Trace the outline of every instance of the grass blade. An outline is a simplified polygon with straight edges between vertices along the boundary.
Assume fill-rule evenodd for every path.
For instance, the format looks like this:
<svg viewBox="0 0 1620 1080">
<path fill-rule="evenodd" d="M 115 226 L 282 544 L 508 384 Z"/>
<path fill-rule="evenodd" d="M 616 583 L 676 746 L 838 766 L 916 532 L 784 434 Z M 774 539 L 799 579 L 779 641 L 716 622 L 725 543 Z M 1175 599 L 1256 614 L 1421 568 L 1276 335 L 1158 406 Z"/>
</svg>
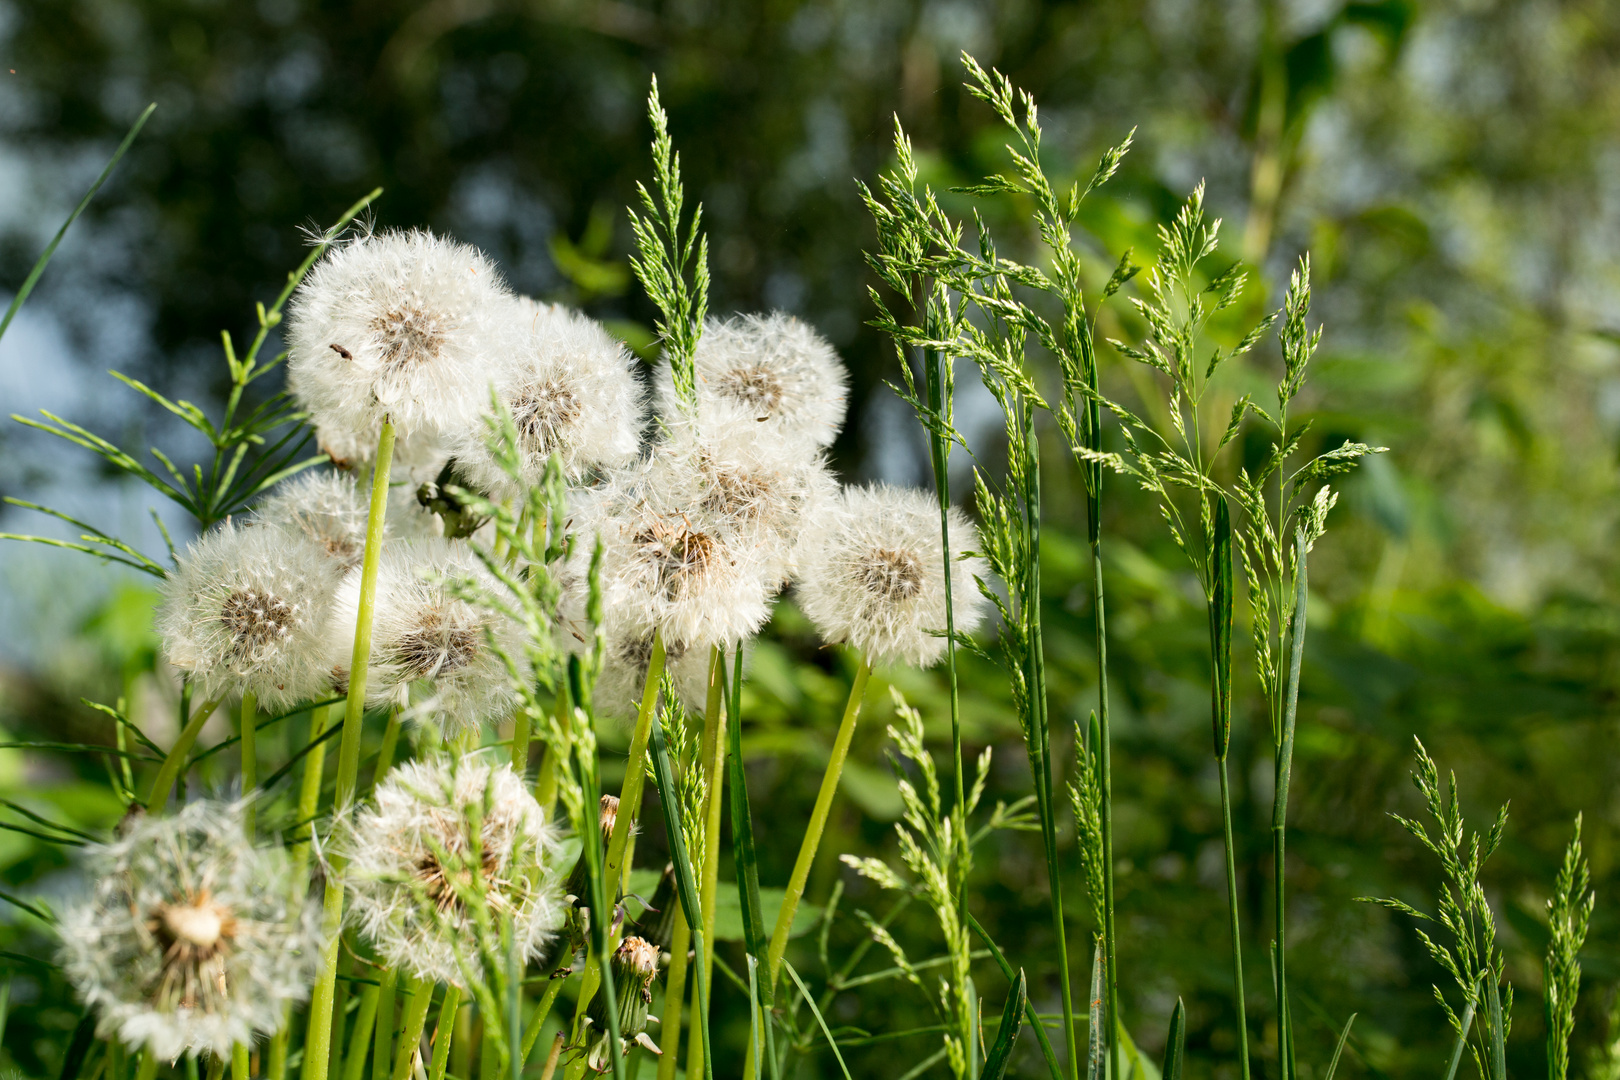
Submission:
<svg viewBox="0 0 1620 1080">
<path fill-rule="evenodd" d="M 1006 1073 L 1021 1026 L 1021 1013 L 1027 1003 L 1027 983 L 1024 970 L 1020 968 L 1005 1004 L 996 1040 L 987 1057 L 981 1074 L 982 1080 L 1002 1080 Z"/>
<path fill-rule="evenodd" d="M 1463 1052 L 1467 1043 L 1468 1034 L 1473 1024 L 1477 1002 L 1472 996 L 1467 1003 L 1461 1018 L 1460 1030 L 1448 1068 L 1445 1080 L 1455 1080 Z"/>
<path fill-rule="evenodd" d="M 758 867 L 752 827 L 751 810 L 741 749 L 741 726 L 734 703 L 728 728 L 729 751 L 727 766 L 734 853 L 745 938 L 745 948 L 750 955 L 763 959 L 768 944 L 759 899 Z M 740 667 L 741 655 L 739 651 L 736 675 L 731 681 L 730 696 L 735 704 L 740 702 Z"/>
<path fill-rule="evenodd" d="M 790 963 L 784 959 L 783 964 L 790 977 L 798 988 L 826 1037 L 835 1057 L 846 1080 L 851 1080 L 849 1072 L 840 1052 L 839 1048 L 820 1011 L 802 980 Z M 1023 989 L 1022 972 L 1020 972 L 1019 990 L 1021 995 Z M 999 1080 L 999 1076 L 993 1077 L 986 1073 L 987 1080 Z M 1012 1003 L 1009 998 L 1009 1008 Z"/>
<path fill-rule="evenodd" d="M 127 151 L 156 107 L 152 102 L 139 116 L 101 173 L 63 224 L 37 260 L 0 322 L 0 338 L 4 335 L 16 314 L 30 294 L 69 228 L 84 211 Z"/>
<path fill-rule="evenodd" d="M 1353 1024 L 1358 1014 L 1352 1013 L 1341 1032 L 1335 1050 L 1325 1074 L 1324 1080 L 1333 1080 L 1334 1076 Z M 1167 1075 L 1166 1080 L 1170 1080 Z"/>
<path fill-rule="evenodd" d="M 1052 1080 L 1062 1080 L 1062 1073 L 1049 1039 L 1032 1002 L 1025 996 L 1025 1017 L 1035 1033 L 1047 1063 Z M 1015 972 L 999 948 L 972 914 L 967 913 L 967 924 L 984 942 L 1004 976 L 1011 982 L 1015 977 Z"/>
<path fill-rule="evenodd" d="M 682 827 L 681 811 L 661 723 L 653 722 L 651 726 L 651 745 L 655 779 L 664 815 L 668 843 L 675 870 L 678 893 L 697 955 L 703 955 L 702 923 L 696 881 L 693 873 Z M 701 1000 L 698 1009 L 704 1058 L 705 1076 L 710 1080 L 713 1076 L 712 1048 L 709 1033 L 707 990 L 701 977 L 695 984 Z"/>
<path fill-rule="evenodd" d="M 61 1080 L 75 1080 L 81 1073 L 95 1040 L 96 1017 L 93 1012 L 87 1011 L 75 1028 L 65 1056 L 60 1074 Z"/>
<path fill-rule="evenodd" d="M 1162 1080 L 1180 1080 L 1185 1060 L 1186 1014 L 1184 1002 L 1178 997 L 1170 1022 L 1161 1070 Z M 1332 1080 L 1330 1070 L 1328 1080 Z"/>
</svg>

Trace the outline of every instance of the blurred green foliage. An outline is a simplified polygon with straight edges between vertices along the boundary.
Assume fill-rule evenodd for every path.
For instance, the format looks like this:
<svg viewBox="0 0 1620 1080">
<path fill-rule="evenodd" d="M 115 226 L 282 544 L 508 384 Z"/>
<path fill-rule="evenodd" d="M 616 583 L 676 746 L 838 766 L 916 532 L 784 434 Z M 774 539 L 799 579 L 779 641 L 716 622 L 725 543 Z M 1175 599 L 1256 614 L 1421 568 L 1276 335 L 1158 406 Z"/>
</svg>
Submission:
<svg viewBox="0 0 1620 1080">
<path fill-rule="evenodd" d="M 379 183 L 378 224 L 442 228 L 491 251 L 520 290 L 577 302 L 645 348 L 653 312 L 625 275 L 632 180 L 648 174 L 641 100 L 656 70 L 693 197 L 704 202 L 714 258 L 714 310 L 794 309 L 833 338 L 854 374 L 851 420 L 835 454 L 845 475 L 920 481 L 926 467 L 920 435 L 883 385 L 896 361 L 865 321 L 869 225 L 853 186 L 888 162 L 892 114 L 903 117 L 937 186 L 975 179 L 1004 161 L 997 126 L 959 88 L 958 48 L 1000 67 L 1041 101 L 1051 167 L 1080 175 L 1133 125 L 1138 149 L 1081 218 L 1100 281 L 1125 246 L 1152 258 L 1151 226 L 1201 177 L 1229 227 L 1223 255 L 1259 264 L 1249 306 L 1276 305 L 1282 272 L 1308 247 L 1327 336 L 1304 407 L 1324 443 L 1352 436 L 1393 448 L 1354 479 L 1312 566 L 1312 621 L 1295 768 L 1290 917 L 1303 1075 L 1320 1077 L 1344 1017 L 1359 1013 L 1340 1076 L 1434 1075 L 1450 1041 L 1428 985 L 1441 979 L 1403 920 L 1352 898 L 1388 894 L 1428 907 L 1436 873 L 1385 812 L 1417 805 L 1406 776 L 1414 733 L 1458 779 L 1471 817 L 1513 800 L 1507 843 L 1487 874 L 1520 1001 L 1509 1047 L 1514 1072 L 1540 1076 L 1539 955 L 1555 862 L 1581 809 L 1598 897 L 1574 1051 L 1575 1075 L 1614 1076 L 1608 1015 L 1619 977 L 1620 610 L 1615 535 L 1620 427 L 1619 9 L 1582 0 L 1070 2 L 934 0 L 427 0 L 15 0 L 1 8 L 0 132 L 23 192 L 0 243 L 0 281 L 19 283 L 40 246 L 37 228 L 151 99 L 158 113 L 31 300 L 93 354 L 114 332 L 158 389 L 223 381 L 214 350 L 220 328 L 239 333 L 300 257 L 299 224 L 327 219 Z M 1209 758 L 1203 603 L 1144 499 L 1115 481 L 1107 502 L 1124 1018 L 1141 1047 L 1156 1055 L 1176 996 L 1187 1000 L 1191 1076 L 1234 1075 L 1215 782 Z M 744 712 L 763 883 L 784 882 L 853 667 L 786 603 L 755 652 Z M 33 669 L 2 672 L 0 722 L 8 739 L 112 742 L 108 723 L 77 700 L 125 703 L 162 742 L 174 689 L 154 662 L 149 592 L 122 586 Z M 1084 719 L 1094 691 L 1078 478 L 1055 464 L 1047 479 L 1046 635 L 1058 731 Z M 1275 1077 L 1265 960 L 1269 772 L 1255 687 L 1240 682 L 1232 756 L 1259 1071 Z M 1039 840 L 1010 833 L 981 850 L 971 909 L 1017 963 L 1043 1013 L 1056 1003 Z M 32 1076 L 56 1069 L 79 1008 L 48 966 L 49 940 L 30 917 L 5 910 L 0 945 L 14 984 L 3 1058 Z M 896 792 L 883 755 L 888 693 L 874 684 L 808 899 L 828 900 L 843 852 L 892 855 Z M 0 750 L 0 796 L 86 828 L 107 828 L 119 813 L 100 759 Z M 1025 794 L 1029 769 L 994 667 L 966 659 L 964 717 L 970 750 L 995 745 L 990 801 Z M 64 850 L 9 831 L 0 835 L 0 890 L 47 898 L 74 887 Z M 884 983 L 837 997 L 828 1021 L 876 1032 L 928 1023 L 924 1003 Z M 850 1049 L 857 1075 L 898 1076 L 935 1047 L 925 1036 Z M 865 933 L 848 913 L 881 899 L 848 875 L 830 945 L 835 964 Z M 734 1056 L 746 1037 L 746 998 L 717 980 L 715 1038 Z M 943 734 L 943 693 L 932 676 L 896 670 L 891 677 Z M 908 911 L 895 926 L 915 958 L 932 955 L 926 916 Z M 259 750 L 277 764 L 302 743 L 297 717 Z M 1135 404 L 1134 373 L 1105 355 L 1110 392 Z M 819 987 L 814 945 L 801 938 L 793 962 Z M 976 970 L 985 997 L 1000 1002 L 1004 981 L 988 963 Z M 33 467 L 0 478 L 7 494 L 26 494 Z M 229 783 L 224 754 L 191 783 Z M 1038 1051 L 1024 1039 L 1013 1069 L 1033 1075 Z M 1108 308 L 1104 334 L 1130 336 L 1121 308 Z M 1023 208 L 1008 202 L 995 226 L 1006 236 Z M 1087 919 L 1075 864 L 1071 918 Z M 835 1074 L 823 1052 L 799 1076 Z"/>
</svg>

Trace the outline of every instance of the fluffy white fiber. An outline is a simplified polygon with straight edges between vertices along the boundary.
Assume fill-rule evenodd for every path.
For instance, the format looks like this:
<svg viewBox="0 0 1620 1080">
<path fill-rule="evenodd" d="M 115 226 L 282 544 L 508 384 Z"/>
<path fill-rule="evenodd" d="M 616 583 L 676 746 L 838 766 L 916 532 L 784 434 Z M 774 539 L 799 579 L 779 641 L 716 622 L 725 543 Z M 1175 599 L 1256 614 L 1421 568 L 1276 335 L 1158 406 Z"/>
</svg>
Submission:
<svg viewBox="0 0 1620 1080">
<path fill-rule="evenodd" d="M 847 642 L 874 664 L 903 663 L 927 667 L 945 653 L 946 601 L 938 505 L 923 492 L 877 486 L 845 488 L 838 500 L 817 516 L 803 538 L 803 570 L 797 593 L 800 606 L 828 643 Z M 949 511 L 952 564 L 952 599 L 957 633 L 971 633 L 982 619 L 986 605 L 973 580 L 988 573 L 981 559 L 961 557 L 977 545 L 977 532 L 958 509 Z"/>
<path fill-rule="evenodd" d="M 368 458 L 384 417 L 390 417 L 406 447 L 426 451 L 434 440 L 454 437 L 477 423 L 488 402 L 489 385 L 513 347 L 508 291 L 495 267 L 476 249 L 421 230 L 365 236 L 334 248 L 307 276 L 292 302 L 287 332 L 289 385 L 334 455 Z"/>
<path fill-rule="evenodd" d="M 482 894 L 493 918 L 510 918 L 514 942 L 524 962 L 540 958 L 566 917 L 559 838 L 522 778 L 506 763 L 494 763 L 487 753 L 413 762 L 397 766 L 343 830 L 341 844 L 347 859 L 343 880 L 350 899 L 348 917 L 388 964 L 422 979 L 466 985 L 459 961 L 479 972 L 476 923 L 466 907 L 470 891 Z"/>
<path fill-rule="evenodd" d="M 556 453 L 567 479 L 577 482 L 599 469 L 624 466 L 636 458 L 644 415 L 644 393 L 634 371 L 636 363 L 625 347 L 594 320 L 559 305 L 540 304 L 526 297 L 507 300 L 508 317 L 515 327 L 515 343 L 496 381 L 497 394 L 512 416 L 519 435 L 522 481 L 531 485 L 540 482 L 550 456 Z M 489 454 L 485 424 L 480 423 L 464 428 L 449 446 L 461 472 L 471 484 L 501 499 L 516 493 L 512 481 Z"/>
<path fill-rule="evenodd" d="M 247 1044 L 282 1027 L 288 1004 L 305 999 L 316 975 L 323 943 L 318 905 L 291 902 L 305 893 L 307 882 L 292 880 L 288 857 L 281 847 L 255 848 L 242 827 L 242 805 L 198 800 L 171 817 L 140 817 L 117 842 L 89 849 L 87 870 L 94 882 L 90 895 L 64 912 L 60 924 L 63 969 L 87 1005 L 99 1014 L 98 1034 L 145 1048 L 162 1061 L 191 1051 L 227 1057 L 234 1043 Z"/>
<path fill-rule="evenodd" d="M 411 684 L 424 681 L 431 696 L 415 705 L 412 713 L 437 715 L 448 737 L 505 714 L 515 701 L 504 662 L 488 643 L 490 633 L 513 657 L 521 657 L 517 625 L 499 613 L 459 597 L 449 582 L 470 578 L 494 594 L 496 586 L 466 545 L 440 539 L 396 541 L 384 547 L 379 563 L 366 691 L 367 705 L 408 704 Z M 335 597 L 326 654 L 342 685 L 346 685 L 358 612 L 360 570 L 354 570 L 343 581 Z"/>
<path fill-rule="evenodd" d="M 241 691 L 253 692 L 264 706 L 279 710 L 323 696 L 328 687 L 325 641 L 333 594 L 343 574 L 343 564 L 330 556 L 325 545 L 295 530 L 260 525 L 238 526 L 228 522 L 195 541 L 165 582 L 156 624 L 165 658 L 186 674 L 202 698 L 210 699 Z"/>
<path fill-rule="evenodd" d="M 803 321 L 780 312 L 707 321 L 695 353 L 699 429 L 709 434 L 751 427 L 765 444 L 795 453 L 793 444 L 808 442 L 812 448 L 830 446 L 841 427 L 847 406 L 847 373 L 830 344 Z M 668 365 L 660 365 L 657 377 L 660 411 L 667 419 L 678 416 Z"/>
</svg>

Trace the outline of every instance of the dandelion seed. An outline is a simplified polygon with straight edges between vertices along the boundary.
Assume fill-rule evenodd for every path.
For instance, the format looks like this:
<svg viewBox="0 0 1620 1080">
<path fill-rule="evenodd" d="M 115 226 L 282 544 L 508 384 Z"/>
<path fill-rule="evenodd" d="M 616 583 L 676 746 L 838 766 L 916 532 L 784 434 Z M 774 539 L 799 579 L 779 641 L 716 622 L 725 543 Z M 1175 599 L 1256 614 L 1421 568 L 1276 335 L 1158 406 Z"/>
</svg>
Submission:
<svg viewBox="0 0 1620 1080">
<path fill-rule="evenodd" d="M 474 426 L 487 404 L 489 385 L 514 342 L 505 315 L 510 296 L 494 266 L 474 248 L 418 230 L 363 237 L 337 247 L 309 273 L 294 299 L 288 326 L 288 383 L 335 455 L 368 456 L 365 439 L 375 437 L 385 416 L 392 420 L 406 445 L 449 437 Z"/>
<path fill-rule="evenodd" d="M 262 704 L 279 709 L 324 695 L 325 689 L 324 641 L 332 593 L 341 578 L 342 565 L 329 557 L 325 545 L 289 530 L 256 526 L 240 527 L 229 522 L 195 541 L 163 585 L 164 599 L 155 619 L 166 660 L 184 672 L 201 695 L 212 699 L 237 690 L 254 693 Z"/>
<path fill-rule="evenodd" d="M 847 404 L 847 375 L 832 346 L 804 322 L 783 313 L 709 321 L 698 343 L 695 360 L 698 382 L 698 425 L 707 434 L 751 426 L 760 440 L 827 446 L 833 442 L 843 422 Z M 661 414 L 670 420 L 678 415 L 668 365 L 661 365 L 657 377 Z"/>
<path fill-rule="evenodd" d="M 342 832 L 340 844 L 347 857 L 343 880 L 350 899 L 348 918 L 388 965 L 421 979 L 465 984 L 461 964 L 479 973 L 477 905 L 510 926 L 511 940 L 524 962 L 540 958 L 566 917 L 559 837 L 521 777 L 506 763 L 495 763 L 487 753 L 458 758 L 411 762 L 396 767 Z"/>
<path fill-rule="evenodd" d="M 925 667 L 937 661 L 945 650 L 946 599 L 937 503 L 923 493 L 879 486 L 844 489 L 836 504 L 820 515 L 802 539 L 805 563 L 798 591 L 799 605 L 828 642 L 848 642 L 875 664 L 899 663 Z M 951 598 L 957 632 L 971 633 L 983 616 L 984 602 L 973 581 L 989 572 L 978 558 L 962 559 L 977 543 L 976 531 L 959 510 L 950 511 L 950 533 L 953 562 Z"/>
<path fill-rule="evenodd" d="M 643 418 L 643 391 L 635 373 L 636 363 L 625 347 L 594 320 L 558 305 L 543 305 L 525 297 L 508 301 L 509 317 L 515 324 L 517 343 L 496 381 L 497 394 L 511 415 L 518 433 L 523 484 L 530 485 L 540 482 L 550 457 L 555 454 L 569 480 L 579 481 L 598 469 L 627 466 L 637 455 Z M 459 469 L 472 485 L 500 499 L 515 494 L 516 485 L 489 453 L 485 426 L 479 423 L 464 430 L 450 447 Z"/>
<path fill-rule="evenodd" d="M 63 969 L 87 1005 L 99 1012 L 98 1031 L 169 1061 L 188 1051 L 227 1055 L 233 1045 L 280 1030 L 289 1004 L 307 998 L 323 949 L 318 907 L 288 902 L 303 886 L 292 880 L 289 860 L 281 848 L 255 848 L 242 827 L 242 805 L 198 801 L 171 817 L 142 817 L 115 843 L 90 849 L 88 870 L 95 884 L 90 895 L 64 913 L 61 923 Z"/>
<path fill-rule="evenodd" d="M 412 683 L 430 683 L 430 698 L 417 704 L 413 714 L 438 713 L 446 736 L 478 727 L 486 717 L 506 714 L 515 700 L 503 659 L 490 644 L 490 635 L 510 656 L 521 657 L 516 625 L 506 616 L 458 597 L 451 583 L 469 578 L 496 595 L 496 585 L 469 550 L 442 539 L 397 542 L 384 548 L 378 568 L 371 653 L 367 677 L 367 704 L 407 705 Z M 326 646 L 327 667 L 335 683 L 346 687 L 360 588 L 359 571 L 351 571 L 336 592 Z"/>
</svg>

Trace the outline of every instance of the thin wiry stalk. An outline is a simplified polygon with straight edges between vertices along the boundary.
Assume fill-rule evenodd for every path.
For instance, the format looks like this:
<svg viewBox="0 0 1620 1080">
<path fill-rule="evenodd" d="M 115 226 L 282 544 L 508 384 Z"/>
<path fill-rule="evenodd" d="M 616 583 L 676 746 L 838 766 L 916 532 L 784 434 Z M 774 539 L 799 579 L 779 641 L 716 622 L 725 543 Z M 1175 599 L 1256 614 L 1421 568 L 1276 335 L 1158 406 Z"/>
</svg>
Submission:
<svg viewBox="0 0 1620 1080">
<path fill-rule="evenodd" d="M 699 978 L 703 980 L 706 994 L 712 995 L 713 949 L 719 866 L 722 801 L 729 744 L 728 725 L 734 723 L 725 689 L 726 681 L 724 675 L 725 651 L 716 647 L 712 650 L 706 703 L 703 749 L 705 768 L 704 836 L 705 840 L 700 896 L 700 907 L 703 913 L 702 935 L 705 949 L 699 960 Z M 702 1071 L 704 1048 L 699 1040 L 693 1039 L 689 1042 L 686 1076 L 696 1076 Z M 666 1060 L 673 1056 L 666 1052 Z"/>
<path fill-rule="evenodd" d="M 1279 1062 L 1286 1080 L 1291 1078 L 1295 1051 L 1289 1004 L 1286 959 L 1286 849 L 1287 812 L 1295 736 L 1299 686 L 1305 644 L 1308 588 L 1307 581 L 1307 541 L 1302 529 L 1296 532 L 1295 579 L 1295 597 L 1289 631 L 1287 685 L 1281 735 L 1276 754 L 1273 819 L 1272 823 L 1276 934 L 1276 987 L 1279 1015 Z"/>
<path fill-rule="evenodd" d="M 357 618 L 333 805 L 342 809 L 350 801 L 356 788 L 377 579 L 387 509 L 389 472 L 396 435 L 392 423 L 384 420 L 376 454 L 359 593 Z M 320 975 L 312 992 L 304 1052 L 302 1080 L 326 1080 L 329 1065 L 344 892 L 338 873 L 327 875 L 322 917 L 331 942 L 323 955 Z"/>
<path fill-rule="evenodd" d="M 189 684 L 181 695 L 182 730 L 164 760 L 149 792 L 145 805 L 149 812 L 159 812 L 167 802 L 175 782 L 180 776 L 188 754 L 203 726 L 220 703 L 220 698 L 207 702 L 187 718 L 184 714 L 190 705 L 191 698 Z"/>
</svg>

